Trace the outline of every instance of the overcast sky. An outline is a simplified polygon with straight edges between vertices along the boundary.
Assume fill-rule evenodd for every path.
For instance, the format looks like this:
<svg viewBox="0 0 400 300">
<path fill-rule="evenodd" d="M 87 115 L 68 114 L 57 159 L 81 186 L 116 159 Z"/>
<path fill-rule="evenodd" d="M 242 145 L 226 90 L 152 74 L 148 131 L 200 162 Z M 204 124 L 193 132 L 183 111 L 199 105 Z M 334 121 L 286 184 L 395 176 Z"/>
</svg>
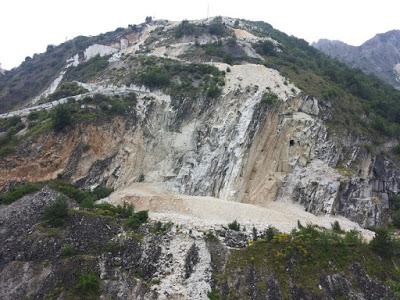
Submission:
<svg viewBox="0 0 400 300">
<path fill-rule="evenodd" d="M 358 45 L 376 34 L 393 29 L 400 29 L 400 0 L 394 0 L 242 0 L 91 0 L 0 0 L 0 62 L 3 68 L 9 69 L 18 65 L 27 56 L 31 56 L 35 53 L 43 52 L 48 44 L 58 44 L 78 35 L 94 35 L 128 25 L 142 22 L 147 15 L 171 20 L 194 19 L 206 18 L 208 6 L 210 16 L 221 15 L 256 20 L 266 21 L 278 29 L 306 40 L 312 42 L 322 38 L 337 39 L 354 45 Z"/>
</svg>

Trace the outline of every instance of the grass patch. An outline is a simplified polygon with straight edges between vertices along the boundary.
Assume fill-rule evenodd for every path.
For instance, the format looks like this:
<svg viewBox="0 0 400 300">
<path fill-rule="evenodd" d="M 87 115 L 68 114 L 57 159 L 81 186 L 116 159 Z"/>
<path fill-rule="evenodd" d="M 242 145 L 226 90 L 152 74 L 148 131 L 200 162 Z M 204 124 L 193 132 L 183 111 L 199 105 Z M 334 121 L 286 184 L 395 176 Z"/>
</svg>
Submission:
<svg viewBox="0 0 400 300">
<path fill-rule="evenodd" d="M 24 184 L 13 187 L 8 192 L 1 194 L 0 195 L 0 204 L 10 204 L 26 195 L 39 191 L 43 186 L 43 184 L 41 183 L 24 183 Z"/>
</svg>

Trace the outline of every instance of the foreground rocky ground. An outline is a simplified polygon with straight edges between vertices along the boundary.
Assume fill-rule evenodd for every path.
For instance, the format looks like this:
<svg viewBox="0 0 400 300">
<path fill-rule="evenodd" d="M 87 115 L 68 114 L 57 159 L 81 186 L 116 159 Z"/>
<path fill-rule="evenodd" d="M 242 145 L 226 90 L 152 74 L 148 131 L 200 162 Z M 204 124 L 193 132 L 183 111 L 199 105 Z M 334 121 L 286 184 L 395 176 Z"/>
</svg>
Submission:
<svg viewBox="0 0 400 300">
<path fill-rule="evenodd" d="M 133 229 L 128 226 L 124 218 L 113 216 L 105 209 L 96 208 L 88 209 L 79 208 L 78 203 L 70 198 L 68 213 L 62 225 L 54 227 L 43 219 L 44 211 L 61 196 L 46 186 L 41 190 L 0 208 L 0 299 L 7 299 L 224 299 L 396 299 L 389 285 L 394 280 L 399 280 L 391 259 L 381 258 L 355 238 L 351 239 L 349 234 L 334 247 L 328 239 L 325 246 L 317 241 L 323 236 L 315 235 L 317 231 L 308 227 L 290 235 L 276 232 L 271 229 L 253 229 L 251 233 L 224 228 L 205 230 L 200 230 L 186 226 L 151 221 Z"/>
</svg>

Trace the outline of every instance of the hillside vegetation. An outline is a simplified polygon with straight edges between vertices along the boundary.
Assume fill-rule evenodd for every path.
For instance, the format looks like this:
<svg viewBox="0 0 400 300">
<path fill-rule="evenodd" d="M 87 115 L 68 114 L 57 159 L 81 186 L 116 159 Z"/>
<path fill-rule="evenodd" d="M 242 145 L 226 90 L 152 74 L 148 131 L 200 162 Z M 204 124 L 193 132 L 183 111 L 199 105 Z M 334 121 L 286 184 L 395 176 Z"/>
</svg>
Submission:
<svg viewBox="0 0 400 300">
<path fill-rule="evenodd" d="M 331 127 L 348 131 L 353 130 L 357 133 L 371 133 L 397 137 L 400 133 L 400 92 L 372 75 L 367 75 L 358 70 L 352 69 L 312 47 L 305 41 L 276 30 L 269 24 L 262 22 L 246 22 L 253 33 L 262 36 L 269 36 L 280 43 L 279 51 L 271 51 L 271 47 L 260 45 L 256 48 L 265 59 L 265 64 L 280 71 L 306 93 L 315 96 L 334 110 L 334 118 L 328 121 Z"/>
</svg>

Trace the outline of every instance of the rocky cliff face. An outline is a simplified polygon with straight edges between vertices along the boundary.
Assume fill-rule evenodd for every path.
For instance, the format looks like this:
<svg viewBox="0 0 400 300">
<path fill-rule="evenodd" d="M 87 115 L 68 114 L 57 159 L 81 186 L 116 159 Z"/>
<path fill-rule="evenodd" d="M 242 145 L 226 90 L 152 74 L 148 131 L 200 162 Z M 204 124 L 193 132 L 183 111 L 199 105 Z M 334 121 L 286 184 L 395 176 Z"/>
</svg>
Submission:
<svg viewBox="0 0 400 300">
<path fill-rule="evenodd" d="M 109 95 L 135 91 L 138 98 L 131 114 L 114 118 L 110 121 L 85 122 L 62 132 L 50 132 L 27 139 L 18 146 L 16 152 L 0 159 L 1 186 L 5 187 L 9 182 L 26 181 L 40 181 L 61 177 L 88 188 L 104 184 L 119 190 L 136 182 L 160 184 L 173 191 L 189 195 L 211 196 L 227 200 L 266 206 L 272 201 L 300 202 L 306 210 L 315 214 L 343 215 L 365 227 L 381 226 L 388 222 L 389 197 L 399 192 L 399 169 L 387 156 L 370 153 L 365 146 L 371 141 L 352 135 L 340 135 L 329 132 L 324 120 L 331 114 L 330 104 L 307 95 L 277 71 L 259 64 L 245 63 L 230 66 L 224 63 L 212 63 L 225 74 L 221 95 L 214 99 L 199 95 L 196 99 L 175 97 L 162 90 L 151 90 L 133 85 L 125 86 L 129 71 L 138 69 L 137 62 L 131 63 L 140 47 L 145 45 L 149 56 L 164 56 L 167 48 L 170 56 L 182 57 L 196 45 L 188 36 L 178 43 L 172 44 L 170 32 L 178 25 L 162 22 L 141 29 L 109 45 L 93 45 L 86 49 L 82 58 L 86 60 L 96 55 L 103 56 L 111 55 L 107 69 L 88 83 L 80 83 L 89 90 L 88 96 L 98 93 Z M 235 47 L 257 55 L 248 40 L 264 41 L 245 30 L 230 29 L 236 39 Z M 34 110 L 49 109 L 68 100 L 63 99 L 23 110 L 9 113 L 2 117 L 25 116 Z M 203 34 L 200 43 L 209 44 L 215 37 Z M 266 95 L 274 95 L 277 101 L 272 104 L 265 100 Z M 67 67 L 81 63 L 77 59 L 67 61 Z M 77 102 L 84 97 L 79 95 L 73 97 Z M 154 39 L 152 32 L 157 32 L 158 40 Z M 64 77 L 65 69 L 59 75 Z"/>
<path fill-rule="evenodd" d="M 47 181 L 58 178 L 88 190 L 101 186 L 111 187 L 116 191 L 103 201 L 118 204 L 126 201 L 142 209 L 149 209 L 152 220 L 173 221 L 178 225 L 156 235 L 152 224 L 128 235 L 121 220 L 109 219 L 74 208 L 78 204 L 70 202 L 72 211 L 65 229 L 53 235 L 40 227 L 42 208 L 58 196 L 52 190 L 46 190 L 1 208 L 3 251 L 1 255 L 1 281 L 4 298 L 19 298 L 23 293 L 38 299 L 55 292 L 65 298 L 74 293 L 75 269 L 94 270 L 103 281 L 102 296 L 111 298 L 152 299 L 205 299 L 215 289 L 228 299 L 333 299 L 351 294 L 354 299 L 366 299 L 392 297 L 387 285 L 369 275 L 362 265 L 346 261 L 345 268 L 338 271 L 331 266 L 304 288 L 297 277 L 299 270 L 291 250 L 284 255 L 263 246 L 238 251 L 230 249 L 243 247 L 259 236 L 250 231 L 255 222 L 261 223 L 263 232 L 270 224 L 287 233 L 296 227 L 297 219 L 327 227 L 337 219 L 346 230 L 383 226 L 390 222 L 391 198 L 399 193 L 400 171 L 397 158 L 391 153 L 396 141 L 385 136 L 378 140 L 369 132 L 361 133 L 340 122 L 335 109 L 341 98 L 310 96 L 324 79 L 291 63 L 301 51 L 317 51 L 268 28 L 262 32 L 260 24 L 223 18 L 177 23 L 166 21 L 152 22 L 95 38 L 84 48 L 69 55 L 54 75 L 53 80 L 25 102 L 26 108 L 8 111 L 0 116 L 0 189 L 6 191 L 23 182 Z M 221 223 L 237 218 L 250 226 L 243 232 L 226 231 Z M 63 245 L 71 245 L 81 253 L 67 260 L 61 259 Z M 279 267 L 272 263 L 284 256 L 293 272 L 283 279 L 279 270 L 286 267 L 284 260 Z M 261 253 L 275 253 L 273 258 L 262 258 L 256 268 L 252 263 L 255 249 Z M 354 95 L 349 99 L 350 111 L 360 105 Z M 277 234 L 278 246 L 293 238 Z M 109 251 L 103 241 L 119 244 Z M 296 56 L 286 56 L 296 44 Z M 364 229 L 364 237 L 371 238 L 372 232 Z M 335 93 L 345 98 L 347 90 Z M 338 122 L 342 131 L 331 127 Z M 367 125 L 366 114 L 359 118 Z M 39 246 L 30 247 L 32 240 Z"/>
<path fill-rule="evenodd" d="M 334 41 L 322 39 L 312 45 L 313 46 L 330 56 L 336 58 L 354 68 L 360 69 L 367 73 L 376 75 L 378 77 L 398 89 L 400 88 L 399 78 L 400 64 L 400 31 L 396 30 L 394 30 L 377 35 L 359 46 L 351 46 L 339 41 Z"/>
</svg>

